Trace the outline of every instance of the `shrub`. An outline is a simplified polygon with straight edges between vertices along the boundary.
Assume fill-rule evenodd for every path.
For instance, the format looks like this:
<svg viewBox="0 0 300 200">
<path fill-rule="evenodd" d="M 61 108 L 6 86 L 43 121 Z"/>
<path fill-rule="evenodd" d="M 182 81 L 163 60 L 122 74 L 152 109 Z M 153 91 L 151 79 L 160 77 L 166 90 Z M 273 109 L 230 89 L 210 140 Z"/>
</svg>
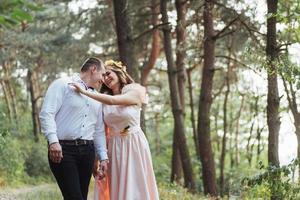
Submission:
<svg viewBox="0 0 300 200">
<path fill-rule="evenodd" d="M 262 172 L 256 176 L 252 178 L 245 178 L 242 182 L 244 189 L 245 193 L 244 194 L 245 198 L 253 199 L 258 198 L 269 198 L 272 196 L 278 199 L 298 199 L 300 198 L 299 194 L 300 188 L 297 184 L 292 181 L 291 176 L 293 176 L 296 168 L 299 164 L 299 160 L 293 160 L 289 165 L 280 167 L 269 166 L 267 167 L 263 166 L 260 162 L 260 168 Z"/>
<path fill-rule="evenodd" d="M 48 164 L 47 151 L 47 147 L 45 144 L 41 143 L 33 143 L 31 148 L 30 148 L 25 160 L 25 172 L 31 177 L 49 177 L 50 173 L 49 165 Z"/>
<path fill-rule="evenodd" d="M 11 184 L 15 184 L 15 183 L 20 181 L 24 176 L 23 177 L 24 167 L 24 161 L 21 150 L 20 149 L 18 143 L 18 141 L 12 137 L 8 131 L 2 131 L 0 134 L 0 180 L 2 185 L 7 183 Z"/>
</svg>

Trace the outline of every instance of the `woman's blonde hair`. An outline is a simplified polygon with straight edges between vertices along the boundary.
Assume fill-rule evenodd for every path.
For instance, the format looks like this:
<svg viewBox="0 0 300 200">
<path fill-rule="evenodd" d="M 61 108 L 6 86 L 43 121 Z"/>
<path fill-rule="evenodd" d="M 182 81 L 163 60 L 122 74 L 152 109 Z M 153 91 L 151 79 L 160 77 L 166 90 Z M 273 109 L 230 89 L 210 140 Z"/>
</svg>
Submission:
<svg viewBox="0 0 300 200">
<path fill-rule="evenodd" d="M 133 83 L 134 83 L 134 81 L 131 76 L 127 73 L 126 66 L 121 63 L 123 62 L 111 60 L 108 60 L 104 62 L 105 69 L 110 70 L 114 72 L 115 72 L 118 77 L 120 84 L 120 89 L 122 90 L 123 87 L 128 84 Z M 111 88 L 110 90 L 104 83 L 101 88 L 101 92 L 112 94 Z"/>
</svg>

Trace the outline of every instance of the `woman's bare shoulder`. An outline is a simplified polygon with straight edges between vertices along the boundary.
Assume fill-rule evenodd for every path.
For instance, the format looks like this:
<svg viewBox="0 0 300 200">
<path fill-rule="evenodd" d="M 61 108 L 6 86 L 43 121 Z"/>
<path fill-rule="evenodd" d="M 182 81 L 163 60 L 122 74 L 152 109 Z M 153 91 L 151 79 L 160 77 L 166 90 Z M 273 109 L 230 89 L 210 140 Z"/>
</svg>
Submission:
<svg viewBox="0 0 300 200">
<path fill-rule="evenodd" d="M 143 92 L 145 91 L 145 87 L 141 85 L 138 83 L 132 83 L 125 85 L 122 90 L 122 94 L 123 93 L 134 90 L 135 91 Z"/>
</svg>

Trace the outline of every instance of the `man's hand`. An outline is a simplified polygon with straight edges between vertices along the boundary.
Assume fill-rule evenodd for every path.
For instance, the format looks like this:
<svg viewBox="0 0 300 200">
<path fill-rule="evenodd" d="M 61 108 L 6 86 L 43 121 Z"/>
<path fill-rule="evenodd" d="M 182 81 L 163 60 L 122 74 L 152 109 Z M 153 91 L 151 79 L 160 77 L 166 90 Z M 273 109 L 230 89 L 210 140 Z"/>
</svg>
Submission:
<svg viewBox="0 0 300 200">
<path fill-rule="evenodd" d="M 100 161 L 100 163 L 98 173 L 99 179 L 101 179 L 105 177 L 108 169 L 108 166 L 109 160 L 104 160 Z"/>
<path fill-rule="evenodd" d="M 60 144 L 56 142 L 57 143 L 54 143 L 50 144 L 48 148 L 49 150 L 49 156 L 51 161 L 55 163 L 60 163 L 63 157 L 62 153 L 62 149 Z"/>
</svg>

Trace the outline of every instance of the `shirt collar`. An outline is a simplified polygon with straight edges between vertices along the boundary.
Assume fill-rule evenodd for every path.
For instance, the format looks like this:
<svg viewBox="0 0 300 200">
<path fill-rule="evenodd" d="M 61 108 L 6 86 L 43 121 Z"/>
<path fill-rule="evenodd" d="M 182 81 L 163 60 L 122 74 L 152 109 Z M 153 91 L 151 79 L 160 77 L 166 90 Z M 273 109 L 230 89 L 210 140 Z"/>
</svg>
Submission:
<svg viewBox="0 0 300 200">
<path fill-rule="evenodd" d="M 72 81 L 77 82 L 83 84 L 86 90 L 90 89 L 94 91 L 95 89 L 93 87 L 89 86 L 81 79 L 79 74 L 77 73 L 75 73 L 72 77 Z"/>
</svg>

